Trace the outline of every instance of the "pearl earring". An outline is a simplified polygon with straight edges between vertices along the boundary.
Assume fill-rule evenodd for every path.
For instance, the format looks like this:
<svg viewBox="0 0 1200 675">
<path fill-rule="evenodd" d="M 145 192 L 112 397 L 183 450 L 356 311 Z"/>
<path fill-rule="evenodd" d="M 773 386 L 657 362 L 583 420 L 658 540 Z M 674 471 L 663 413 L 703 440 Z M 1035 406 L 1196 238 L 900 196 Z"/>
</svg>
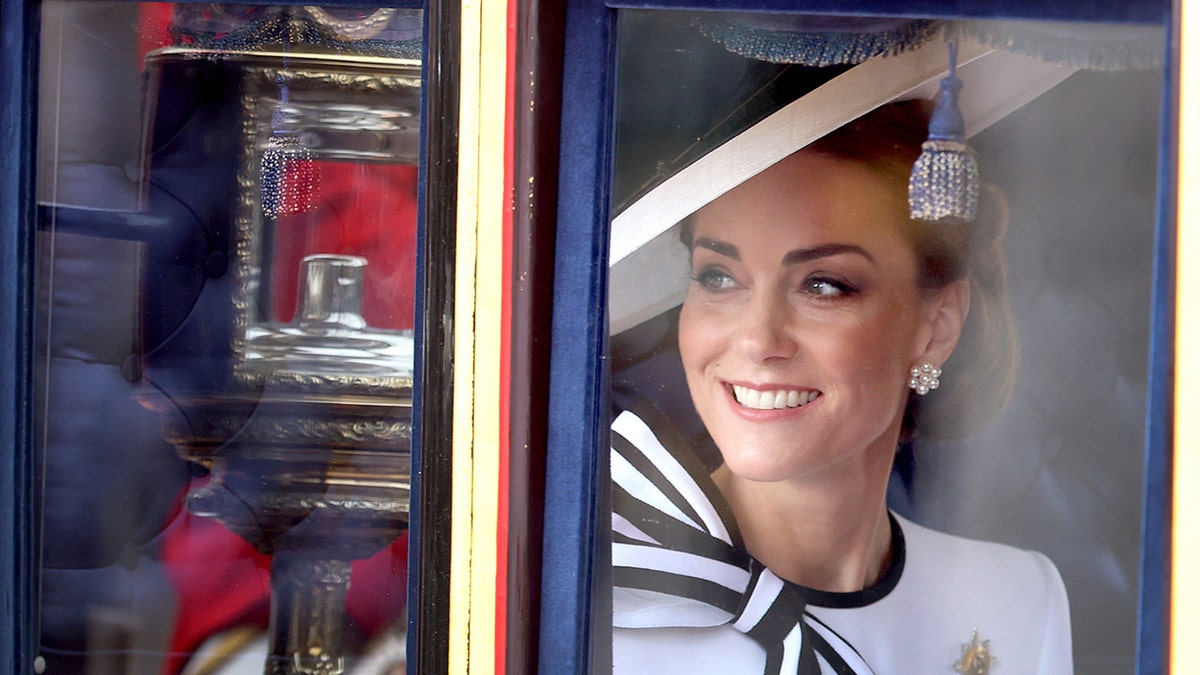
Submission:
<svg viewBox="0 0 1200 675">
<path fill-rule="evenodd" d="M 908 382 L 908 386 L 922 396 L 939 387 L 940 383 L 939 378 L 942 373 L 942 371 L 931 363 L 926 363 L 918 367 L 914 366 L 910 372 L 910 378 Z"/>
</svg>

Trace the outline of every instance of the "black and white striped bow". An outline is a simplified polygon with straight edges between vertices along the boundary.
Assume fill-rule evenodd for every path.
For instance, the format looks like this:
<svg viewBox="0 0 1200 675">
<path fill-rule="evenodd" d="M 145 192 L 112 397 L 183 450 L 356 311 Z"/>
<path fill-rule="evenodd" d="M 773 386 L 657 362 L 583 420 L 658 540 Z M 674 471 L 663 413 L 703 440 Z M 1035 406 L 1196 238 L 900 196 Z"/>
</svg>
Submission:
<svg viewBox="0 0 1200 675">
<path fill-rule="evenodd" d="M 614 587 L 654 591 L 699 601 L 729 615 L 726 623 L 755 640 L 767 651 L 766 675 L 871 674 L 871 670 L 858 653 L 835 632 L 807 611 L 801 588 L 783 580 L 743 551 L 732 515 L 717 488 L 678 435 L 667 425 L 652 429 L 641 417 L 656 417 L 655 411 L 643 410 L 636 414 L 626 410 L 612 424 L 613 536 Z"/>
</svg>

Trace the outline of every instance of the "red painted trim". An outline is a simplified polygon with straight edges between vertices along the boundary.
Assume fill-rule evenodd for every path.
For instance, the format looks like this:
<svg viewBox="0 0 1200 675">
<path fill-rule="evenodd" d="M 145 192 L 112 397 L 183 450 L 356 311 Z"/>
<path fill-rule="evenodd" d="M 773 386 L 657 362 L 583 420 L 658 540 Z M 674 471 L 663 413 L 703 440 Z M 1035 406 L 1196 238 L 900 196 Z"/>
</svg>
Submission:
<svg viewBox="0 0 1200 675">
<path fill-rule="evenodd" d="M 499 453 L 497 523 L 497 563 L 495 620 L 495 673 L 505 673 L 507 637 L 509 519 L 510 481 L 510 459 L 511 369 L 512 357 L 513 273 L 514 147 L 515 74 L 517 22 L 517 0 L 508 0 L 506 22 L 506 50 L 504 152 L 504 183 L 506 191 L 502 217 L 501 318 L 499 385 Z"/>
</svg>

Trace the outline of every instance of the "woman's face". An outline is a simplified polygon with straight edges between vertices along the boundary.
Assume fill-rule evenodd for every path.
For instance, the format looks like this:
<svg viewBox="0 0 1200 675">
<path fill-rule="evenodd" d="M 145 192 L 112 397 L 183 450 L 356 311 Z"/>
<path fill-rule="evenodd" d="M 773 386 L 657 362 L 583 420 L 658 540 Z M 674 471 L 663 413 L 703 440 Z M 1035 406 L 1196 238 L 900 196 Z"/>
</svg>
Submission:
<svg viewBox="0 0 1200 675">
<path fill-rule="evenodd" d="M 692 282 L 680 316 L 679 339 L 683 363 L 694 404 L 733 474 L 756 482 L 801 479 L 834 467 L 850 468 L 872 456 L 891 461 L 906 400 L 909 368 L 928 360 L 939 366 L 948 355 L 938 326 L 945 326 L 944 293 L 922 293 L 917 284 L 917 257 L 903 235 L 907 206 L 883 178 L 852 162 L 800 151 L 698 211 L 694 220 Z"/>
</svg>

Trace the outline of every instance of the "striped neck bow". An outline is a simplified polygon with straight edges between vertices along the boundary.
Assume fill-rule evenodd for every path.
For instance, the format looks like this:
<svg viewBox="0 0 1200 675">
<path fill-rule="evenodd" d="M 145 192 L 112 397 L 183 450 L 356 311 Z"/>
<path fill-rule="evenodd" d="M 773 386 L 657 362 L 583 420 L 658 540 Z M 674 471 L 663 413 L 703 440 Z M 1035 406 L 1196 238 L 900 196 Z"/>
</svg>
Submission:
<svg viewBox="0 0 1200 675">
<path fill-rule="evenodd" d="M 613 587 L 667 594 L 704 603 L 719 623 L 724 623 L 752 638 L 767 651 L 765 675 L 859 675 L 873 672 L 855 649 L 825 624 L 805 610 L 804 588 L 783 580 L 744 551 L 731 511 L 706 471 L 684 441 L 669 425 L 659 425 L 657 411 L 622 412 L 613 423 L 611 466 L 613 489 Z M 655 430 L 643 418 L 655 420 Z"/>
</svg>

